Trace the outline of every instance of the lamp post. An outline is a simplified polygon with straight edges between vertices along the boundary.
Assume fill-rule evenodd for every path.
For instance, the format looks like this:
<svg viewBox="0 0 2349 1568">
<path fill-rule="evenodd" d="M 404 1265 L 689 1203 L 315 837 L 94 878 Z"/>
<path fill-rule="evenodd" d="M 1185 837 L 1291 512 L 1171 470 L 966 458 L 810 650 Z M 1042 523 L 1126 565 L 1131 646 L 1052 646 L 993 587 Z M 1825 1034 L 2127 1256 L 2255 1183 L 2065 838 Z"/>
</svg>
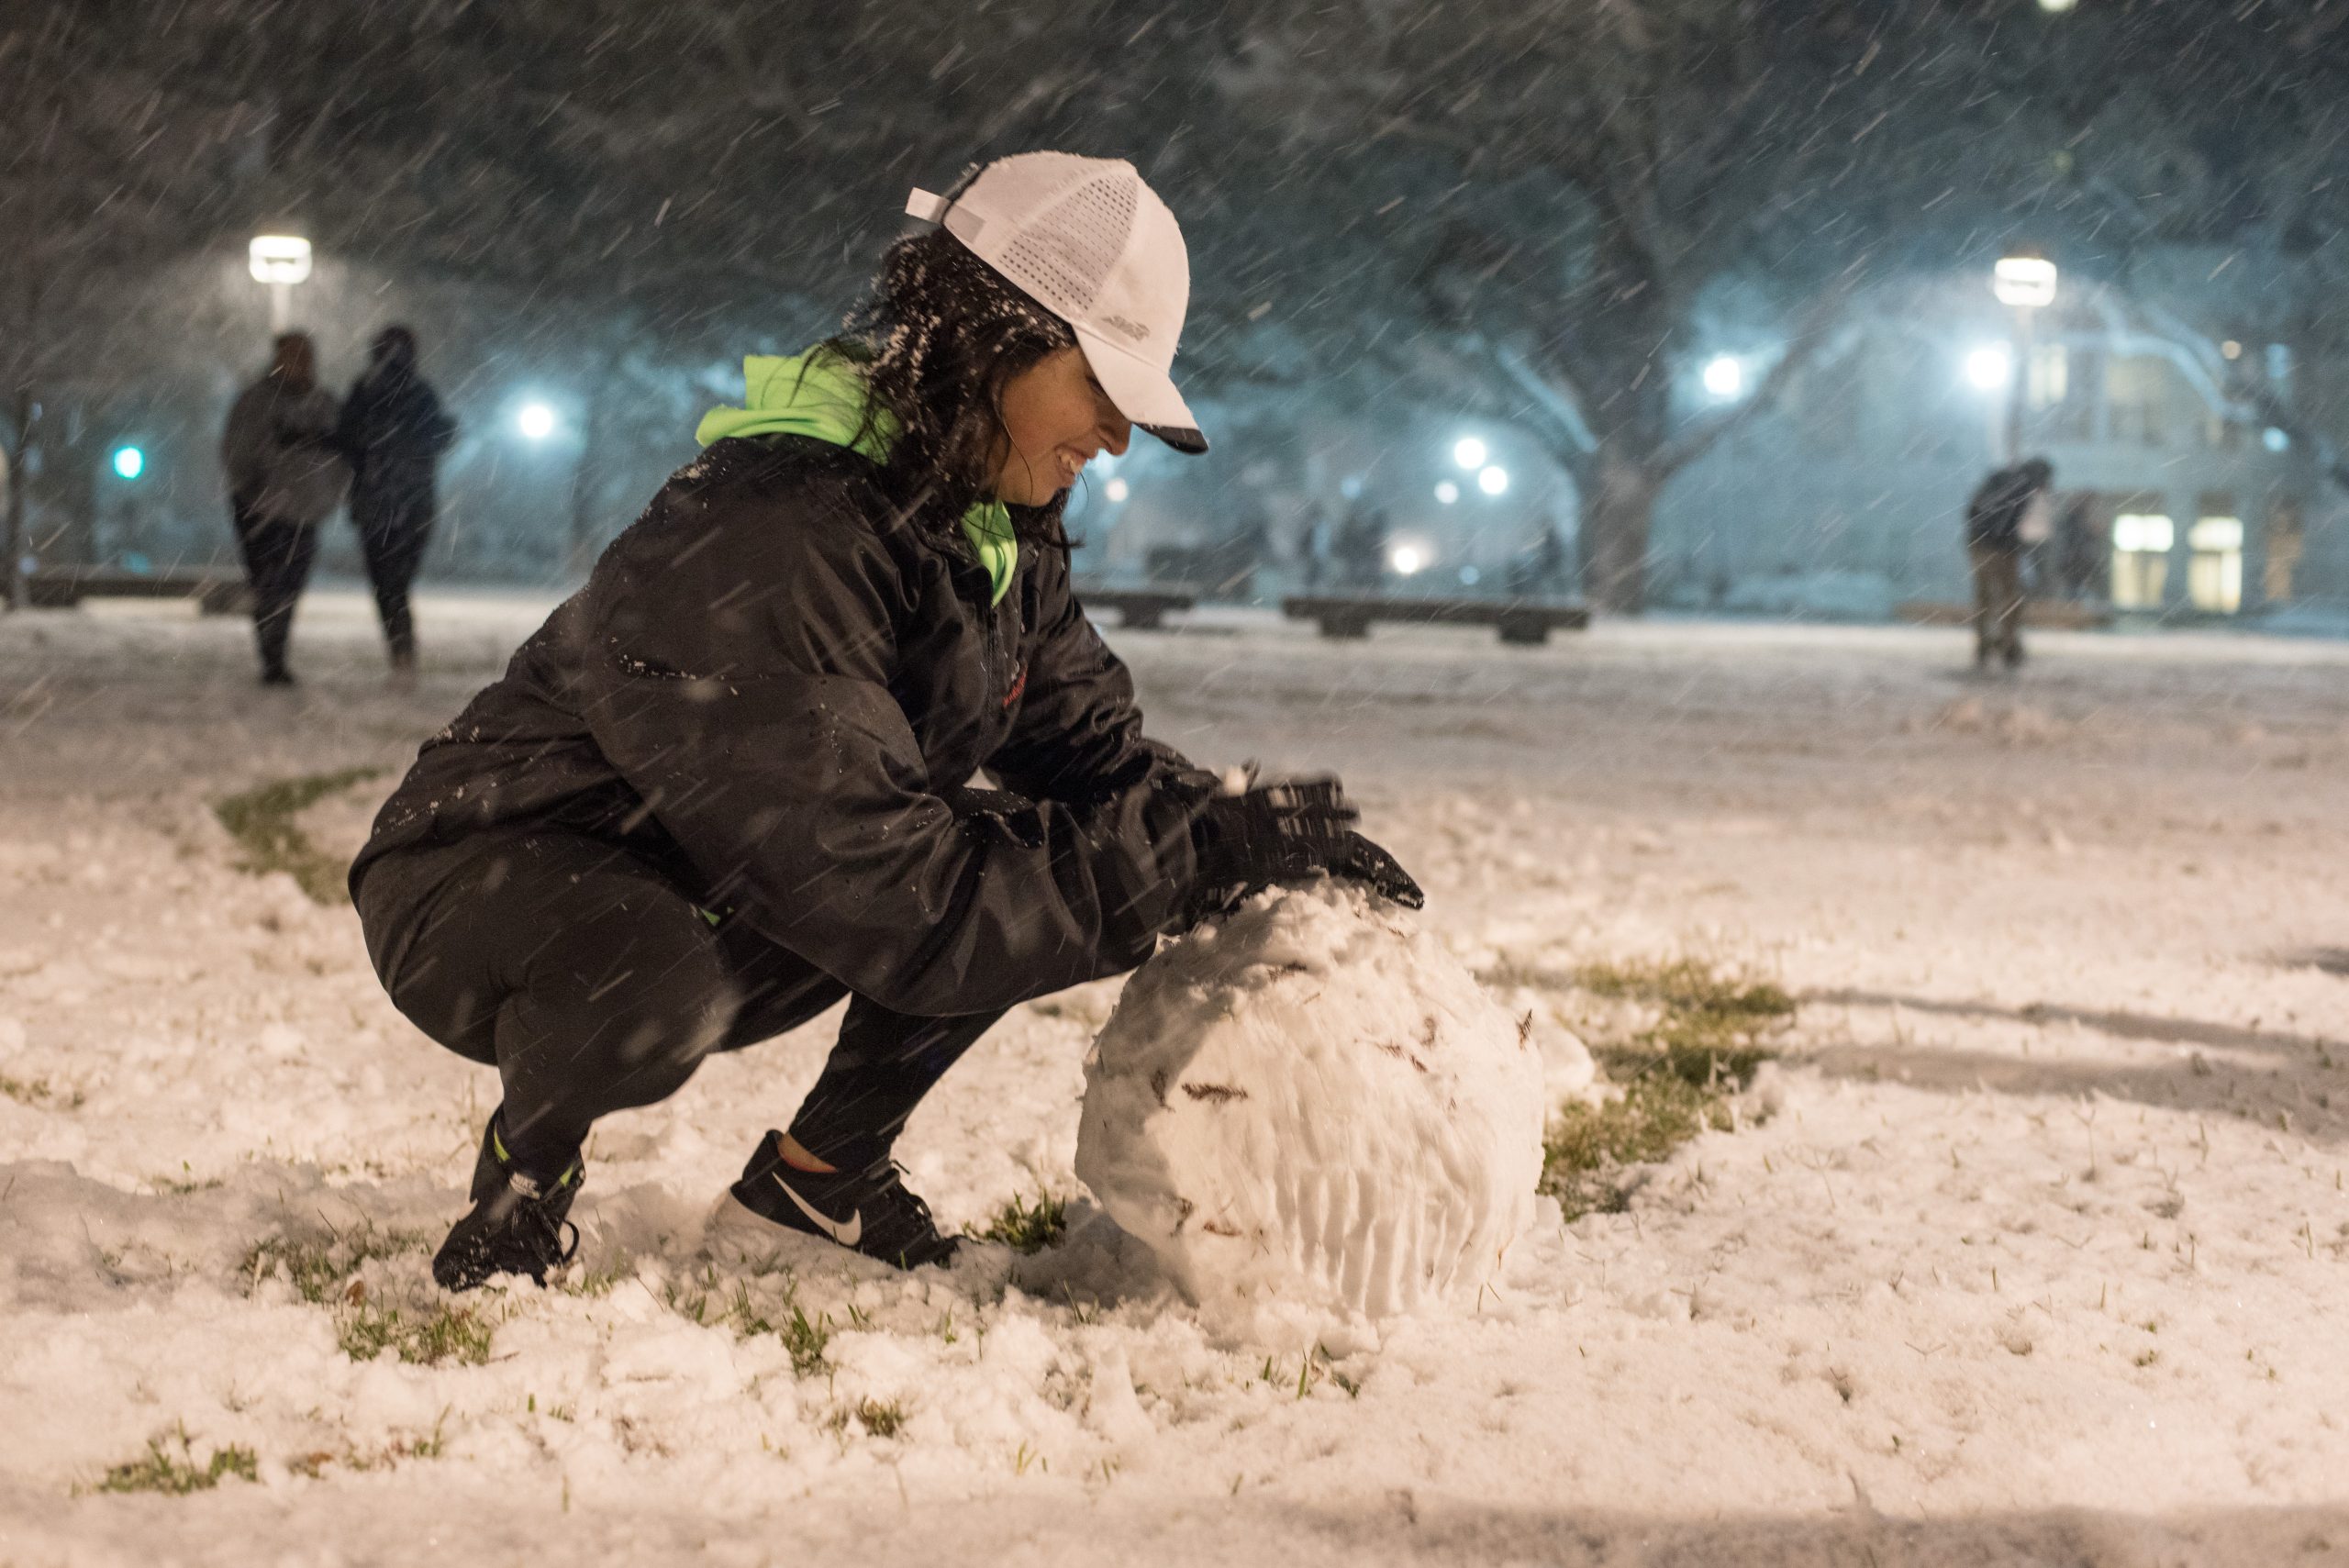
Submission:
<svg viewBox="0 0 2349 1568">
<path fill-rule="evenodd" d="M 1992 280 L 1995 295 L 2013 311 L 2013 348 L 2005 435 L 2005 461 L 2010 464 L 2021 460 L 2026 391 L 2030 377 L 2034 332 L 2034 312 L 2054 302 L 2058 275 L 2055 264 L 2033 250 L 2017 250 L 1997 261 Z"/>
<path fill-rule="evenodd" d="M 255 237 L 249 245 L 249 267 L 253 279 L 271 286 L 271 327 L 273 334 L 283 334 L 291 327 L 291 288 L 310 277 L 312 267 L 312 247 L 306 238 L 284 235 L 263 235 Z"/>
</svg>

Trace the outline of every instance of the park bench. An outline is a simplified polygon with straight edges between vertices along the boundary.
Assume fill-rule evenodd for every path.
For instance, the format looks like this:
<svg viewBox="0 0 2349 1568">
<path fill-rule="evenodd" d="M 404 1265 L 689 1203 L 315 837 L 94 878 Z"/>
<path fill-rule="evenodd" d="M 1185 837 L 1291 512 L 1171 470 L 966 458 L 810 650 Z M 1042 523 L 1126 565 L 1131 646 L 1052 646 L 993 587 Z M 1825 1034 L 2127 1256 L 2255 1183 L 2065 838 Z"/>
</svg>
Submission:
<svg viewBox="0 0 2349 1568">
<path fill-rule="evenodd" d="M 1431 625 L 1486 625 L 1496 627 L 1504 644 L 1543 645 L 1553 629 L 1582 630 L 1589 626 L 1588 609 L 1580 603 L 1561 600 L 1457 597 L 1404 597 L 1377 595 L 1293 595 L 1281 601 L 1286 618 L 1317 621 L 1321 636 L 1333 639 L 1366 639 L 1375 621 Z"/>
<path fill-rule="evenodd" d="M 2110 627 L 2115 619 L 2110 606 L 2097 602 L 2030 598 L 2023 603 L 2022 624 L 2027 628 L 2059 630 L 2096 629 Z M 1901 602 L 1895 607 L 1895 616 L 1905 623 L 1932 627 L 1965 627 L 1970 625 L 1975 612 L 1971 605 L 1954 602 L 1915 600 Z"/>
<path fill-rule="evenodd" d="M 1075 587 L 1076 595 L 1085 611 L 1116 610 L 1124 628 L 1151 629 L 1161 628 L 1165 615 L 1193 609 L 1199 596 L 1197 591 L 1186 586 L 1156 585 L 1125 588 L 1079 583 Z"/>
<path fill-rule="evenodd" d="M 59 566 L 37 569 L 27 579 L 28 603 L 37 608 L 70 608 L 91 597 L 195 600 L 200 614 L 209 616 L 248 614 L 252 606 L 250 587 L 241 577 L 198 571 L 137 572 L 117 567 L 91 566 Z"/>
</svg>

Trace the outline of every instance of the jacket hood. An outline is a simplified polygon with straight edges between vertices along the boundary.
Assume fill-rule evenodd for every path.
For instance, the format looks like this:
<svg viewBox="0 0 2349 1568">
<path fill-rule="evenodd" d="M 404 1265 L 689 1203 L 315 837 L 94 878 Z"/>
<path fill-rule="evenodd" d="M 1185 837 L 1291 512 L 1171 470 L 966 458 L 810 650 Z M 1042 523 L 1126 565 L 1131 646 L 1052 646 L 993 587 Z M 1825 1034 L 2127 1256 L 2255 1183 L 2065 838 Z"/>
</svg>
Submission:
<svg viewBox="0 0 2349 1568">
<path fill-rule="evenodd" d="M 869 427 L 865 417 L 869 399 L 865 381 L 853 361 L 819 348 L 796 356 L 749 356 L 744 360 L 745 398 L 743 406 L 719 406 L 704 414 L 695 438 L 702 447 L 729 438 L 785 435 L 812 439 L 851 450 L 876 462 L 885 462 L 899 433 L 899 424 L 886 409 L 874 409 Z M 974 506 L 962 517 L 962 528 L 992 581 L 992 604 L 999 604 L 1016 576 L 1019 548 L 1008 506 L 989 500 Z"/>
</svg>

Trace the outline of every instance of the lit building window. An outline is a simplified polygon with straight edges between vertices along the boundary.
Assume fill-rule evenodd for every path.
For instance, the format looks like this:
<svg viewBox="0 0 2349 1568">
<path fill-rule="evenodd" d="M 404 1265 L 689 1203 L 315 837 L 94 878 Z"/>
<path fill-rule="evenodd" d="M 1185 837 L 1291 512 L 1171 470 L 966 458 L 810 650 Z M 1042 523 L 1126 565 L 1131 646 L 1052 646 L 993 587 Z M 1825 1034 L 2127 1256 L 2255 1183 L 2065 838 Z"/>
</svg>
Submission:
<svg viewBox="0 0 2349 1568">
<path fill-rule="evenodd" d="M 2048 408 L 2064 403 L 2068 395 L 2069 352 L 2065 345 L 2059 343 L 2032 345 L 2029 360 L 2027 391 L 2030 406 L 2034 408 Z"/>
<path fill-rule="evenodd" d="M 2116 606 L 2133 608 L 2156 607 L 2162 604 L 2166 584 L 2168 556 L 2176 539 L 2173 520 L 2164 514 L 2122 513 L 2115 517 L 2112 528 L 2112 599 Z"/>
<path fill-rule="evenodd" d="M 2244 527 L 2238 517 L 2208 516 L 2199 518 L 2188 531 L 2189 555 L 2188 585 L 2190 601 L 2196 607 L 2206 611 L 2232 614 L 2241 608 Z"/>
</svg>

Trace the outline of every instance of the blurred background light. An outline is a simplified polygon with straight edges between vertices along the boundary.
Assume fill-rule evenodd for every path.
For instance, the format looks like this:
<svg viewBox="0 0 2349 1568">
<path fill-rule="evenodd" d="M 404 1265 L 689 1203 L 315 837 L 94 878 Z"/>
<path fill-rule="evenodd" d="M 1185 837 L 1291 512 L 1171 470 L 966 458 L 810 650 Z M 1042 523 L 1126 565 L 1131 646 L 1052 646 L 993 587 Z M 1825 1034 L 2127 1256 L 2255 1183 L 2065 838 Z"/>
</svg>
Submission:
<svg viewBox="0 0 2349 1568">
<path fill-rule="evenodd" d="M 1987 345 L 1973 350 L 1965 360 L 1965 372 L 1967 381 L 1976 388 L 1985 391 L 1994 391 L 2006 386 L 2012 371 L 2012 358 L 2009 349 L 2000 345 Z"/>
</svg>

